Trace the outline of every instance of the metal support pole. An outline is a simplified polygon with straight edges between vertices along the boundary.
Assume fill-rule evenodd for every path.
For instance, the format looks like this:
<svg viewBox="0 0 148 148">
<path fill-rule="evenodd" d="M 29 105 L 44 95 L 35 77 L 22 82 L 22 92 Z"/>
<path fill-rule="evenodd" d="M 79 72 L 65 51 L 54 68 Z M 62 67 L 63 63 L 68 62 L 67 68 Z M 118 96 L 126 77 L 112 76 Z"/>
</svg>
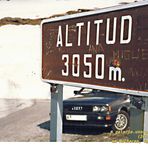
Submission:
<svg viewBox="0 0 148 148">
<path fill-rule="evenodd" d="M 144 115 L 144 111 L 136 108 L 131 107 L 130 112 L 130 130 L 132 131 L 130 135 L 129 136 L 129 140 L 131 140 L 133 142 L 142 142 L 143 140 L 143 130 L 144 126 L 143 128 L 144 124 L 143 126 Z"/>
<path fill-rule="evenodd" d="M 50 127 L 50 140 L 51 142 L 55 142 L 58 141 L 58 142 L 62 141 L 62 123 L 63 107 L 63 85 L 51 85 L 51 112 Z"/>
<path fill-rule="evenodd" d="M 142 108 L 143 102 L 142 97 L 131 96 L 131 100 L 130 113 L 130 126 L 131 134 L 129 136 L 129 140 L 131 140 L 133 142 L 141 142 L 143 141 L 143 137 L 144 121 L 144 110 Z"/>
<path fill-rule="evenodd" d="M 144 106 L 144 111 L 145 109 L 144 116 L 144 127 L 143 140 L 144 142 L 148 143 L 148 97 L 145 97 L 143 98 L 145 103 Z"/>
</svg>

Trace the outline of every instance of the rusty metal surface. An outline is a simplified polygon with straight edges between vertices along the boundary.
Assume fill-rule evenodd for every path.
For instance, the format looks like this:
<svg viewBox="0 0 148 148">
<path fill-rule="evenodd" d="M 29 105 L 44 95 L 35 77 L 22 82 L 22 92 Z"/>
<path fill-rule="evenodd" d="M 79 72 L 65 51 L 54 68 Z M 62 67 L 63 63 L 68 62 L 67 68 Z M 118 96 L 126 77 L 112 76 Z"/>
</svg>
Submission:
<svg viewBox="0 0 148 148">
<path fill-rule="evenodd" d="M 46 80 L 58 81 L 74 83 L 78 84 L 89 84 L 95 86 L 103 86 L 111 88 L 124 89 L 134 91 L 141 91 L 148 92 L 148 12 L 148 5 L 144 5 L 139 7 L 127 9 L 101 13 L 74 18 L 70 18 L 65 20 L 46 22 L 42 24 L 42 78 Z M 97 27 L 97 22 L 99 19 L 100 23 Z M 107 37 L 107 28 L 108 27 L 109 34 Z M 119 70 L 117 73 L 113 70 Z M 117 74 L 114 79 L 115 72 Z M 99 25 L 99 30 L 96 29 Z M 99 34 L 97 37 L 97 30 Z M 131 26 L 129 25 L 131 20 Z M 131 34 L 129 33 L 131 28 Z M 59 30 L 59 25 L 61 27 Z M 97 54 L 99 58 L 96 57 Z"/>
</svg>

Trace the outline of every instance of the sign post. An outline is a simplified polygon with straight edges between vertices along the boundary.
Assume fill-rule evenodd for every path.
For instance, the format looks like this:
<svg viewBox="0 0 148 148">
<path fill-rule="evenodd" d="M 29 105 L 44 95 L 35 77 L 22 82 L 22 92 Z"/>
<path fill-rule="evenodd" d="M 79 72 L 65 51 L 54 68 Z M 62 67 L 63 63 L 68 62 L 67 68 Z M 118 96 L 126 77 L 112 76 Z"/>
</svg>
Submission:
<svg viewBox="0 0 148 148">
<path fill-rule="evenodd" d="M 62 141 L 62 124 L 63 108 L 63 85 L 51 85 L 51 112 L 50 127 L 50 141 L 53 142 L 58 141 L 58 142 Z"/>
</svg>

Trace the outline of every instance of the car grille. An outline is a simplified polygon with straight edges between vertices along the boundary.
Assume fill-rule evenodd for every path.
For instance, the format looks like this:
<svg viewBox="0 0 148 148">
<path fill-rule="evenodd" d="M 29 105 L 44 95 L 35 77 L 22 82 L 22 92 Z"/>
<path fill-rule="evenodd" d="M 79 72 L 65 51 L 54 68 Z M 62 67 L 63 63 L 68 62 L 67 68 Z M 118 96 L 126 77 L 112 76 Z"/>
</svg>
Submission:
<svg viewBox="0 0 148 148">
<path fill-rule="evenodd" d="M 90 105 L 64 105 L 64 106 L 63 110 L 64 108 L 64 112 L 92 112 L 92 106 Z"/>
</svg>

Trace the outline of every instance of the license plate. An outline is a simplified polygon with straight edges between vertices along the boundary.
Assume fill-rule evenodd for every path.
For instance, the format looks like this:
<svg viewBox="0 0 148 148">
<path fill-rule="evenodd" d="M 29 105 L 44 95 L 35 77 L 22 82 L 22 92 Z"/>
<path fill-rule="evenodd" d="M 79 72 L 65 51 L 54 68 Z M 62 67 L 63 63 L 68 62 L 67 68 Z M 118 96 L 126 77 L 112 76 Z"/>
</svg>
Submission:
<svg viewBox="0 0 148 148">
<path fill-rule="evenodd" d="M 66 120 L 75 121 L 87 121 L 87 115 L 68 115 L 67 113 L 66 118 Z"/>
</svg>

